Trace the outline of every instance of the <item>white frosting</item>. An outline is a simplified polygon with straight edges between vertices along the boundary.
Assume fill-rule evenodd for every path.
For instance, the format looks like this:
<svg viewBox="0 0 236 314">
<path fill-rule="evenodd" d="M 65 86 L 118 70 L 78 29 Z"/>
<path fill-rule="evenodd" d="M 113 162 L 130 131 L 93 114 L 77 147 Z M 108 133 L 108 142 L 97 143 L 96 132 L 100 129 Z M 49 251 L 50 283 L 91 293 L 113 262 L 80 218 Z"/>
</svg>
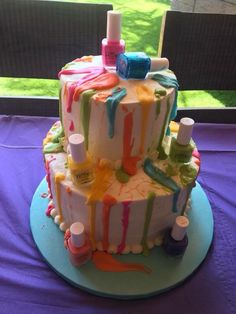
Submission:
<svg viewBox="0 0 236 314">
<path fill-rule="evenodd" d="M 131 154 L 133 156 L 139 155 L 142 129 L 141 126 L 142 108 L 137 97 L 136 89 L 138 84 L 143 84 L 149 87 L 154 92 L 155 89 L 164 89 L 159 83 L 151 79 L 147 79 L 142 81 L 133 80 L 125 80 L 121 79 L 117 87 L 126 88 L 127 94 L 121 101 L 116 109 L 114 129 L 114 134 L 113 138 L 109 138 L 108 129 L 109 125 L 107 115 L 105 101 L 96 100 L 96 95 L 92 96 L 90 104 L 91 108 L 90 116 L 88 142 L 88 152 L 96 159 L 105 158 L 114 161 L 122 159 L 123 155 L 123 145 L 124 123 L 124 119 L 127 112 L 133 112 L 133 123 L 132 138 L 134 141 Z M 174 88 L 168 88 L 166 97 L 161 97 L 161 109 L 160 114 L 156 117 L 156 105 L 157 99 L 154 98 L 153 104 L 150 108 L 146 125 L 143 158 L 146 154 L 148 149 L 156 148 L 162 131 L 162 126 L 165 122 L 167 107 L 167 100 L 169 98 L 170 112 L 173 104 L 175 93 Z M 60 79 L 62 88 L 62 120 L 66 137 L 68 137 L 73 133 L 79 133 L 84 134 L 83 128 L 81 122 L 80 99 L 77 101 L 73 101 L 71 112 L 67 112 L 66 103 L 66 83 L 75 82 L 81 78 L 86 74 L 75 74 L 71 75 L 61 75 Z M 68 65 L 68 69 L 80 69 L 102 64 L 100 57 L 94 57 L 92 62 L 78 62 Z M 74 130 L 70 132 L 70 124 L 73 120 Z M 170 72 L 165 72 L 166 75 L 174 76 Z M 113 89 L 108 89 L 105 91 L 111 93 Z M 126 111 L 123 110 L 125 106 Z"/>
</svg>

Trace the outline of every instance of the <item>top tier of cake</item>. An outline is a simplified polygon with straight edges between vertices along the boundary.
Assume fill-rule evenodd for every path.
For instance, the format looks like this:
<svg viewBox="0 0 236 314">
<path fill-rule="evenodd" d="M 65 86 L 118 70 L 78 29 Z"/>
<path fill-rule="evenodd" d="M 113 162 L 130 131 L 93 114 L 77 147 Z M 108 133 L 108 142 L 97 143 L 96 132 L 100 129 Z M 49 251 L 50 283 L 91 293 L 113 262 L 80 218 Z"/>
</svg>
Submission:
<svg viewBox="0 0 236 314">
<path fill-rule="evenodd" d="M 102 61 L 100 56 L 94 57 L 90 56 L 77 59 L 65 66 L 59 74 L 61 87 L 60 96 L 60 114 L 66 140 L 72 133 L 80 133 L 84 135 L 86 147 L 89 154 L 93 157 L 95 161 L 102 159 L 107 159 L 114 162 L 132 157 L 142 161 L 148 155 L 155 151 L 160 147 L 170 121 L 173 117 L 173 113 L 176 111 L 175 104 L 176 91 L 169 82 L 176 80 L 174 74 L 168 70 L 148 73 L 146 79 L 142 80 L 131 79 L 127 80 L 123 79 L 113 70 L 108 71 L 102 65 Z"/>
</svg>

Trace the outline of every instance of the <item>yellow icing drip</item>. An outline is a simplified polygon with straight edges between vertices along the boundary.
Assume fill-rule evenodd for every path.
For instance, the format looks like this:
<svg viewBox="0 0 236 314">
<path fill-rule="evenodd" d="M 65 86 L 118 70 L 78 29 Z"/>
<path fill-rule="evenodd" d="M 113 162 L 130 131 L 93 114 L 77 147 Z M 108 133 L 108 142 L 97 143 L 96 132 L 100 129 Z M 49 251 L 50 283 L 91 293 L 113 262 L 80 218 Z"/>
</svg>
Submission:
<svg viewBox="0 0 236 314">
<path fill-rule="evenodd" d="M 151 90 L 148 86 L 144 85 L 138 85 L 136 89 L 137 96 L 141 106 L 141 129 L 140 148 L 139 150 L 142 155 L 144 151 L 144 144 L 146 132 L 147 125 L 149 112 L 150 112 L 151 105 L 154 103 L 154 95 L 153 90 Z"/>
<path fill-rule="evenodd" d="M 90 204 L 99 200 L 101 200 L 104 194 L 108 188 L 110 183 L 110 179 L 112 175 L 112 170 L 110 165 L 108 164 L 105 164 L 98 166 L 95 171 L 95 179 L 91 185 L 91 189 L 88 193 L 87 198 L 87 203 Z"/>
<path fill-rule="evenodd" d="M 102 164 L 97 167 L 95 171 L 95 179 L 91 185 L 91 188 L 87 195 L 87 203 L 90 207 L 89 219 L 90 225 L 90 237 L 92 245 L 92 248 L 95 249 L 95 225 L 96 205 L 97 201 L 102 199 L 105 193 L 108 188 L 110 183 L 110 179 L 112 175 L 112 170 L 110 165 L 108 164 Z"/>
<path fill-rule="evenodd" d="M 57 173 L 55 176 L 55 188 L 56 194 L 57 204 L 59 215 L 60 218 L 59 219 L 61 223 L 63 221 L 62 210 L 61 203 L 61 199 L 60 182 L 63 181 L 65 179 L 65 175 L 62 173 Z"/>
<path fill-rule="evenodd" d="M 169 126 L 170 128 L 171 133 L 178 133 L 179 128 L 179 124 L 173 121 L 171 121 Z"/>
</svg>

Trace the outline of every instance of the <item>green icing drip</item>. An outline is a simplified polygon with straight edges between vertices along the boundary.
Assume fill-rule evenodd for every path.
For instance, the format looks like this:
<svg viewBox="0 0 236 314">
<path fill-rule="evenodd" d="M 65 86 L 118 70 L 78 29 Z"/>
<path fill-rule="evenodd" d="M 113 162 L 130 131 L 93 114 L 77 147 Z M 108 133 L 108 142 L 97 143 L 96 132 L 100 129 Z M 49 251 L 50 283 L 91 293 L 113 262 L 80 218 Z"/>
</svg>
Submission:
<svg viewBox="0 0 236 314">
<path fill-rule="evenodd" d="M 152 214 L 154 201 L 156 196 L 154 192 L 149 192 L 147 198 L 147 205 L 145 221 L 144 226 L 143 234 L 141 242 L 141 244 L 143 247 L 143 254 L 144 256 L 148 256 L 149 254 L 149 250 L 147 244 L 147 236 L 150 223 Z"/>
<path fill-rule="evenodd" d="M 196 178 L 197 174 L 197 169 L 193 166 L 190 164 L 186 165 L 184 165 L 180 167 L 180 175 L 181 183 L 185 186 L 189 184 Z"/>
<path fill-rule="evenodd" d="M 169 164 L 168 163 L 166 170 L 166 174 L 169 178 L 170 177 L 177 175 L 178 171 L 177 170 L 173 165 Z"/>
<path fill-rule="evenodd" d="M 157 99 L 156 106 L 156 119 L 157 119 L 160 113 L 161 109 L 161 100 L 159 99 Z"/>
<path fill-rule="evenodd" d="M 43 152 L 44 154 L 51 153 L 55 153 L 62 152 L 63 150 L 63 148 L 60 143 L 54 143 L 51 142 L 47 143 L 46 146 L 45 144 L 43 148 Z"/>
<path fill-rule="evenodd" d="M 170 110 L 170 101 L 168 97 L 167 99 L 167 108 L 165 116 L 165 120 L 162 127 L 161 133 L 158 144 L 157 149 L 159 151 L 160 157 L 159 159 L 166 159 L 167 155 L 165 158 L 163 158 L 166 154 L 165 155 L 164 150 L 162 146 L 162 143 L 165 133 L 166 126 L 169 118 Z"/>
<path fill-rule="evenodd" d="M 64 136 L 64 130 L 62 126 L 58 127 L 56 130 L 55 128 L 54 134 L 51 140 L 53 143 L 59 143 L 61 138 L 65 137 Z"/>
<path fill-rule="evenodd" d="M 159 95 L 160 96 L 166 96 L 167 93 L 165 89 L 155 89 L 154 93 L 156 97 L 157 96 Z"/>
<path fill-rule="evenodd" d="M 121 183 L 127 183 L 129 181 L 130 177 L 128 174 L 123 171 L 123 169 L 117 169 L 115 175 L 116 175 L 116 179 Z"/>
<path fill-rule="evenodd" d="M 162 86 L 167 87 L 171 87 L 175 88 L 175 96 L 171 112 L 169 116 L 168 125 L 169 123 L 169 122 L 175 118 L 177 114 L 177 103 L 178 91 L 179 85 L 177 80 L 175 76 L 166 75 L 165 73 L 157 73 L 152 76 L 152 79 L 160 83 Z M 168 126 L 166 133 L 167 131 L 167 135 L 171 134 L 170 133 L 170 130 Z"/>
<path fill-rule="evenodd" d="M 80 117 L 83 128 L 84 133 L 85 143 L 86 149 L 88 149 L 88 145 L 89 127 L 90 115 L 91 111 L 90 98 L 97 93 L 96 92 L 96 91 L 91 89 L 83 92 L 81 96 L 80 107 Z"/>
</svg>

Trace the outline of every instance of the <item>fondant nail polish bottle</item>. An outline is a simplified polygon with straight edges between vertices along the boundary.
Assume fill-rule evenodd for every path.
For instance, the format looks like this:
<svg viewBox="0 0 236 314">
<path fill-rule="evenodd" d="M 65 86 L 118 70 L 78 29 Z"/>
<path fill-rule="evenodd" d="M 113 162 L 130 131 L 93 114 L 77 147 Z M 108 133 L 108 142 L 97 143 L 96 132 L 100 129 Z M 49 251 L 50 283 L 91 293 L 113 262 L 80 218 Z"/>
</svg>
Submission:
<svg viewBox="0 0 236 314">
<path fill-rule="evenodd" d="M 67 241 L 67 248 L 68 250 L 71 263 L 76 266 L 79 267 L 87 262 L 91 259 L 92 254 L 92 250 L 90 242 L 88 237 L 86 233 L 85 232 L 84 226 L 81 222 L 77 222 L 72 224 L 69 230 L 70 231 L 70 235 Z"/>
<path fill-rule="evenodd" d="M 169 63 L 168 59 L 164 58 L 151 58 L 147 56 L 144 52 L 128 52 L 120 54 L 117 58 L 116 69 L 116 70 L 120 77 L 124 78 L 125 79 L 144 79 L 146 76 L 148 72 L 159 71 L 165 69 L 169 67 Z"/>
<path fill-rule="evenodd" d="M 163 243 L 163 247 L 166 253 L 170 255 L 176 256 L 179 255 L 183 255 L 187 247 L 188 243 L 188 237 L 186 231 L 187 228 L 189 224 L 189 219 L 185 216 L 178 216 L 172 229 L 167 232 L 164 238 Z"/>
<path fill-rule="evenodd" d="M 177 138 L 173 137 L 172 138 L 170 148 L 169 158 L 174 162 L 181 163 L 186 163 L 190 161 L 194 147 L 194 146 L 191 142 L 192 131 L 193 129 L 194 124 L 194 120 L 190 118 L 182 118 L 180 121 L 179 132 L 178 130 Z"/>
<path fill-rule="evenodd" d="M 125 43 L 123 39 L 121 39 L 121 12 L 111 10 L 107 12 L 107 36 L 106 38 L 102 40 L 102 59 L 104 67 L 111 67 L 115 68 L 117 56 L 125 51 Z"/>
<path fill-rule="evenodd" d="M 83 185 L 91 183 L 94 179 L 94 165 L 91 159 L 87 153 L 86 152 L 84 140 L 84 136 L 81 134 L 76 133 L 69 136 L 69 143 L 68 166 L 69 170 L 70 168 L 71 176 L 72 180 L 75 185 L 79 187 Z"/>
</svg>

